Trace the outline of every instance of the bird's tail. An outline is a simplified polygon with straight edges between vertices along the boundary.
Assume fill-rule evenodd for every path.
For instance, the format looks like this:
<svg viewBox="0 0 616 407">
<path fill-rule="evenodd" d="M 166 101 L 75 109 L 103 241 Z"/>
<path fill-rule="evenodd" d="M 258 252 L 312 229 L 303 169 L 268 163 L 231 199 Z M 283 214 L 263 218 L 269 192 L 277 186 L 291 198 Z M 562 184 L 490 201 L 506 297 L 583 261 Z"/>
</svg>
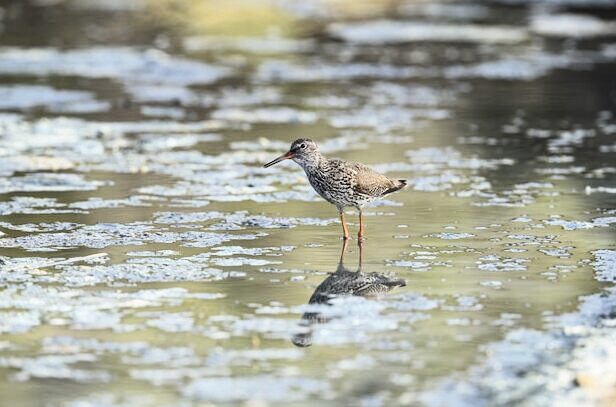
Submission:
<svg viewBox="0 0 616 407">
<path fill-rule="evenodd" d="M 392 180 L 392 181 L 394 184 L 395 185 L 388 189 L 382 194 L 384 195 L 395 192 L 403 188 L 407 185 L 407 181 L 405 180 Z"/>
</svg>

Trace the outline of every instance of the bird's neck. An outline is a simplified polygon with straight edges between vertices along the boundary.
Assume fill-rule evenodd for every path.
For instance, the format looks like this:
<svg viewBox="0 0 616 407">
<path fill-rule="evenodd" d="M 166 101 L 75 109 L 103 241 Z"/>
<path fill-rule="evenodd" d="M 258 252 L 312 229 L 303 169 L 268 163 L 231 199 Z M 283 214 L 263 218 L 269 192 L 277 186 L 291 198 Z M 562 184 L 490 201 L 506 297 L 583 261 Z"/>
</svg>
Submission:
<svg viewBox="0 0 616 407">
<path fill-rule="evenodd" d="M 301 165 L 305 172 L 309 174 L 317 171 L 320 167 L 327 159 L 317 152 L 316 154 L 312 154 L 309 156 L 304 158 L 299 164 Z"/>
</svg>

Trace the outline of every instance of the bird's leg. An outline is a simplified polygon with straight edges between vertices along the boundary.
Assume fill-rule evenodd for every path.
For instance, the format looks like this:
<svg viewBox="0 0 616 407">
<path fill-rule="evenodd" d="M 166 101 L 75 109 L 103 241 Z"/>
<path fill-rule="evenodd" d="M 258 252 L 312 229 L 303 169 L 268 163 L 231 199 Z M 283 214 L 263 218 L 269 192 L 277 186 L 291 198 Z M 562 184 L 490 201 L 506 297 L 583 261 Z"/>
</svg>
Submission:
<svg viewBox="0 0 616 407">
<path fill-rule="evenodd" d="M 360 243 L 363 239 L 363 218 L 361 208 L 359 211 L 359 222 L 358 241 L 360 241 Z"/>
<path fill-rule="evenodd" d="M 360 238 L 358 241 L 359 257 L 358 271 L 361 271 L 363 260 L 363 242 Z"/>
<path fill-rule="evenodd" d="M 349 239 L 343 239 L 343 244 L 340 256 L 339 265 L 340 266 L 342 266 L 344 258 L 344 256 L 348 246 Z"/>
<path fill-rule="evenodd" d="M 343 232 L 343 238 L 344 240 L 348 240 L 349 238 L 349 233 L 347 227 L 345 223 L 344 213 L 341 209 L 340 214 L 340 219 L 342 224 Z"/>
</svg>

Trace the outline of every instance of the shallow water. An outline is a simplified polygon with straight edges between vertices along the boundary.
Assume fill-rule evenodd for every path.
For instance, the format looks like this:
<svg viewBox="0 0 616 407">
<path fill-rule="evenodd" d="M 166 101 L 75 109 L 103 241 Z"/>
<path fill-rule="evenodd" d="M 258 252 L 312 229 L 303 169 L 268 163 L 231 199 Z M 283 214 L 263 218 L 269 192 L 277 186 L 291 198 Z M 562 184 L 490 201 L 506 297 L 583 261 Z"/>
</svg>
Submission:
<svg viewBox="0 0 616 407">
<path fill-rule="evenodd" d="M 580 296 L 600 293 L 614 278 L 595 279 L 597 250 L 614 250 L 616 175 L 614 97 L 616 58 L 613 26 L 530 8 L 478 4 L 403 4 L 396 11 L 316 3 L 302 8 L 293 2 L 263 3 L 250 13 L 228 16 L 228 24 L 208 20 L 207 4 L 180 7 L 175 15 L 156 2 L 89 2 L 50 7 L 10 5 L 6 8 L 0 60 L 0 374 L 0 390 L 7 405 L 154 405 L 189 405 L 203 401 L 232 404 L 257 398 L 278 405 L 414 404 L 446 378 L 466 377 L 468 368 L 488 359 L 498 342 L 520 327 L 546 332 L 555 317 L 578 309 Z M 327 305 L 306 305 L 316 287 L 337 269 L 342 243 L 335 209 L 316 197 L 298 166 L 289 161 L 264 170 L 261 165 L 281 153 L 295 137 L 315 138 L 325 154 L 363 162 L 393 177 L 408 179 L 409 187 L 367 210 L 362 270 L 406 280 L 406 285 L 376 297 L 344 296 Z M 307 330 L 300 317 L 307 312 L 321 312 L 327 321 L 310 326 L 312 347 L 295 347 L 291 339 Z M 357 268 L 360 251 L 352 240 L 344 262 L 349 271 Z M 571 21 L 586 27 L 578 41 L 563 38 Z M 352 233 L 357 228 L 356 213 L 347 213 Z M 614 257 L 606 257 L 603 273 L 608 276 Z M 400 22 L 420 20 L 420 31 Z"/>
</svg>

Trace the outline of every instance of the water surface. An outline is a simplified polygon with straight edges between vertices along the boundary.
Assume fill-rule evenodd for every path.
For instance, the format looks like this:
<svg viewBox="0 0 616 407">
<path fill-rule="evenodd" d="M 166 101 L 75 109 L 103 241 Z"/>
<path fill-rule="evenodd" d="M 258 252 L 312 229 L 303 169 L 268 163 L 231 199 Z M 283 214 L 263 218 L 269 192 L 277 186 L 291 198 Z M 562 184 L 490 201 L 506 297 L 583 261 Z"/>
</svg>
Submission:
<svg viewBox="0 0 616 407">
<path fill-rule="evenodd" d="M 470 3 L 455 5 L 405 3 L 391 10 L 313 3 L 303 8 L 293 2 L 264 3 L 242 13 L 211 17 L 208 2 L 171 9 L 162 2 L 139 2 L 70 2 L 54 7 L 7 4 L 0 55 L 0 335 L 0 390 L 7 405 L 77 405 L 86 399 L 94 405 L 189 405 L 200 402 L 237 404 L 255 398 L 275 405 L 414 404 L 445 378 L 465 377 L 468 368 L 486 359 L 491 345 L 520 328 L 546 331 L 554 317 L 578 309 L 580 296 L 601 292 L 609 283 L 595 280 L 593 264 L 598 249 L 614 250 L 615 209 L 614 31 L 610 26 L 559 15 L 560 25 L 539 9 Z M 342 242 L 336 210 L 315 195 L 298 166 L 289 161 L 265 170 L 261 165 L 278 155 L 299 136 L 316 139 L 324 154 L 363 162 L 393 177 L 408 179 L 409 187 L 366 210 L 362 271 L 384 273 L 407 283 L 377 297 L 342 297 L 325 306 L 306 305 L 315 288 L 337 269 Z M 300 317 L 306 312 L 322 312 L 331 319 L 312 326 L 312 347 L 295 347 L 291 338 L 307 331 Z M 354 271 L 360 258 L 356 242 L 351 240 L 344 264 Z M 586 30 L 573 41 L 562 27 L 571 21 Z M 357 228 L 356 212 L 347 212 L 352 234 Z"/>
</svg>

